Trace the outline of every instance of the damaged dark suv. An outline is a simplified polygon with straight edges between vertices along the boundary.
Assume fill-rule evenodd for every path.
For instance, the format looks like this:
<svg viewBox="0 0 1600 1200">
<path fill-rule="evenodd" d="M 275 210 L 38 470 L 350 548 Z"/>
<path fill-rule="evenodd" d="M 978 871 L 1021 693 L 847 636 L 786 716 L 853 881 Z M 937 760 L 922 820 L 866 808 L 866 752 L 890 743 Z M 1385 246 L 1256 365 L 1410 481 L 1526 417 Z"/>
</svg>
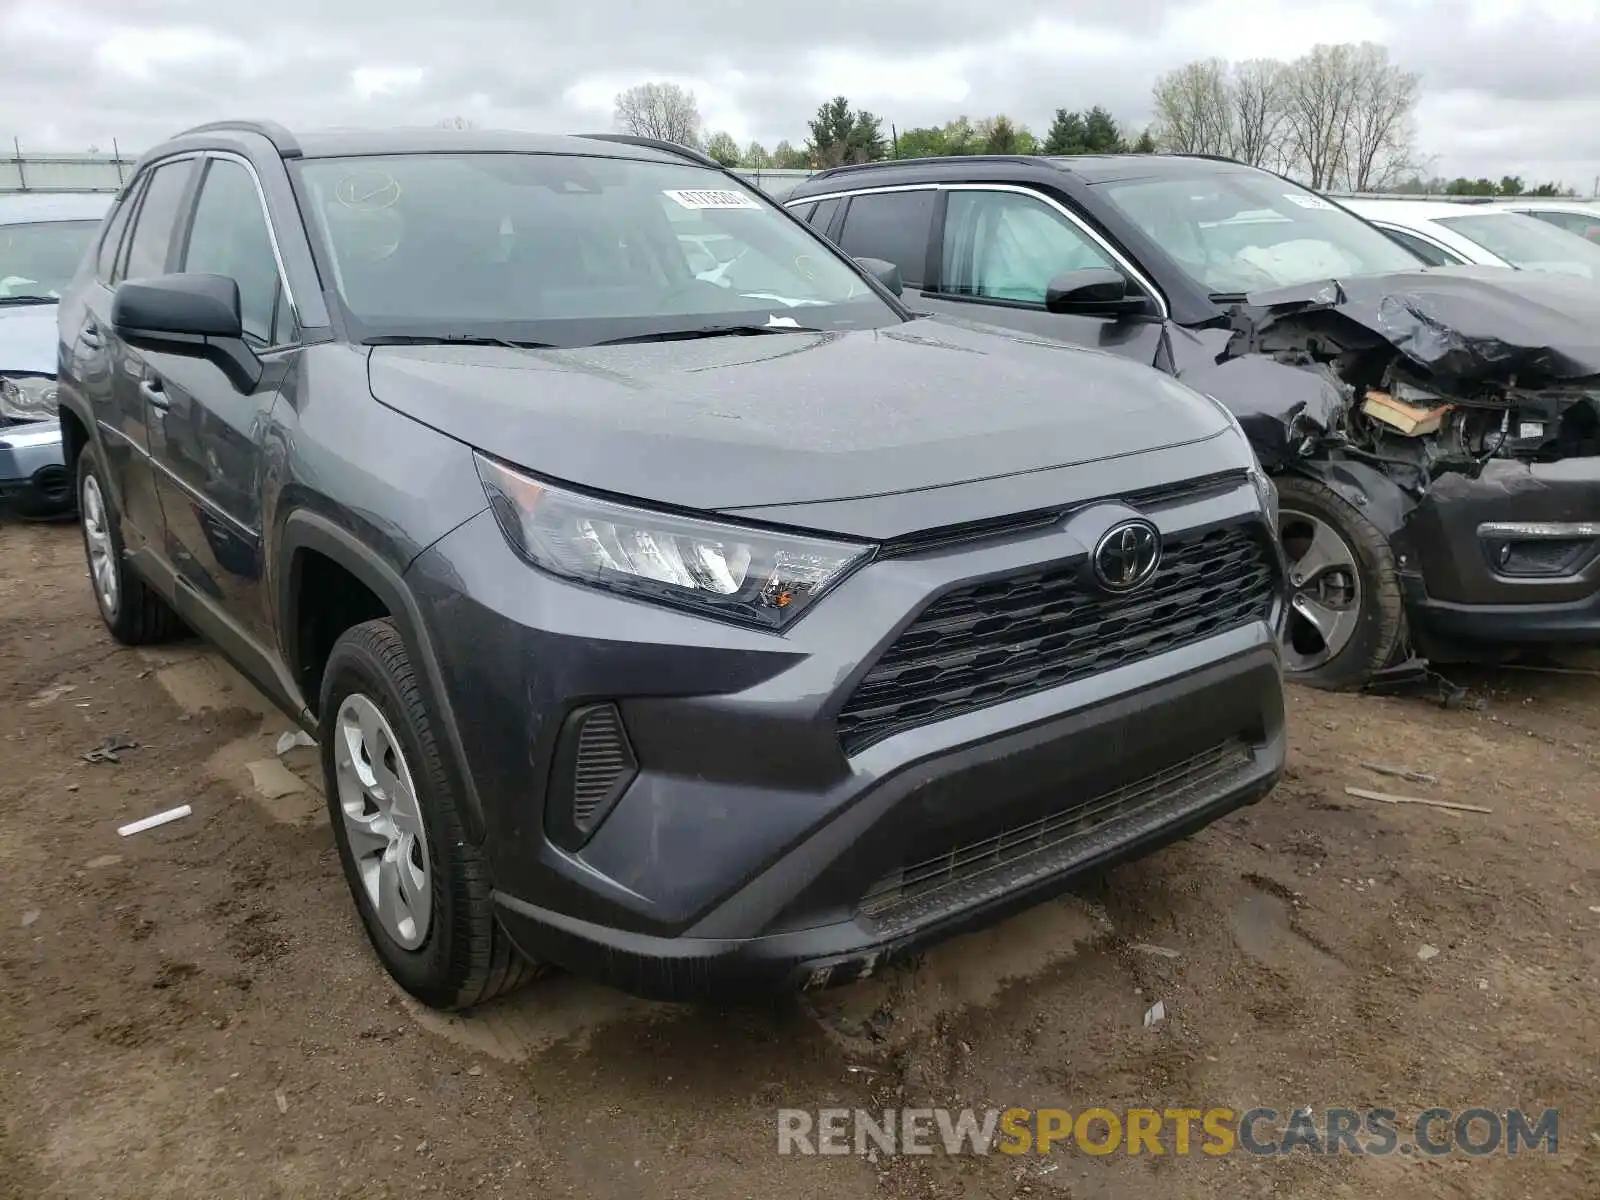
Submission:
<svg viewBox="0 0 1600 1200">
<path fill-rule="evenodd" d="M 916 309 L 1100 348 L 1152 365 L 1221 400 L 1237 417 L 1281 493 L 1280 534 L 1294 590 L 1286 641 L 1286 668 L 1302 682 L 1344 688 L 1421 659 L 1474 659 L 1533 644 L 1600 641 L 1600 289 L 1585 279 L 1479 268 L 1427 268 L 1409 251 L 1336 204 L 1266 171 L 1206 157 L 1131 155 L 1058 158 L 947 158 L 834 169 L 807 180 L 785 203 L 850 253 L 894 261 Z"/>
</svg>

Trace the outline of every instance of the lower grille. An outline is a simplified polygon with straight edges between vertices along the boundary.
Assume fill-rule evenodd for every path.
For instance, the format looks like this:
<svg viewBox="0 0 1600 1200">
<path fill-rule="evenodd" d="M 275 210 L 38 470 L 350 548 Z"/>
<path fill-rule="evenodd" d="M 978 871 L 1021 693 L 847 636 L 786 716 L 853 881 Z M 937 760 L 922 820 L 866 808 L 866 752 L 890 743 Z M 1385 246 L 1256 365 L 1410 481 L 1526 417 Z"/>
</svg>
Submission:
<svg viewBox="0 0 1600 1200">
<path fill-rule="evenodd" d="M 1112 791 L 1070 805 L 1044 817 L 952 848 L 947 852 L 895 871 L 871 887 L 856 905 L 860 914 L 895 925 L 918 923 L 943 911 L 955 911 L 993 895 L 1011 891 L 1090 859 L 1135 835 L 1143 827 L 1158 828 L 1213 800 L 1248 773 L 1255 759 L 1248 744 L 1232 739 Z"/>
<path fill-rule="evenodd" d="M 839 713 L 837 727 L 843 750 L 849 755 L 897 732 L 1067 683 L 1269 617 L 1273 605 L 1275 567 L 1266 539 L 1255 527 L 1242 525 L 1166 538 L 1159 568 L 1150 583 L 1130 595 L 1108 596 L 1083 587 L 1078 565 L 1034 569 L 950 591 L 932 602 L 902 633 L 862 679 Z"/>
</svg>

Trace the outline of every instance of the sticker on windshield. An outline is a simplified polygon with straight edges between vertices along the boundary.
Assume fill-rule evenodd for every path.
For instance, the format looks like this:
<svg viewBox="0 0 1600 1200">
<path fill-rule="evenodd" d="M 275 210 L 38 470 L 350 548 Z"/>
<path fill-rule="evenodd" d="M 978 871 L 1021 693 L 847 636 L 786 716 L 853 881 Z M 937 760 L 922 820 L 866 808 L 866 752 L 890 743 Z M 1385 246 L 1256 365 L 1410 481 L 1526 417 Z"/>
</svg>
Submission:
<svg viewBox="0 0 1600 1200">
<path fill-rule="evenodd" d="M 663 192 L 685 210 L 719 210 L 760 209 L 759 203 L 749 196 L 736 190 L 678 189 Z"/>
<path fill-rule="evenodd" d="M 1285 193 L 1283 198 L 1303 208 L 1326 210 L 1333 210 L 1335 206 L 1318 196 L 1296 193 Z"/>
</svg>

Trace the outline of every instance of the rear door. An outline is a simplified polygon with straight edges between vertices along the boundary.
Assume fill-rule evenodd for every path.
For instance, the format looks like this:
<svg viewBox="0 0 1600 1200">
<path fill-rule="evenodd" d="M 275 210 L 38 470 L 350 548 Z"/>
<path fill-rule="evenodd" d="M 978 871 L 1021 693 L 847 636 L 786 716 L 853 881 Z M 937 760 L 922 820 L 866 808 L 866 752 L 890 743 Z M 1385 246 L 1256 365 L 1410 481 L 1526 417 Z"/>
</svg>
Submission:
<svg viewBox="0 0 1600 1200">
<path fill-rule="evenodd" d="M 179 272 L 224 275 L 238 284 L 244 340 L 264 361 L 263 381 L 251 392 L 241 392 L 215 363 L 198 357 L 150 353 L 144 366 L 144 389 L 152 406 L 151 447 L 166 530 L 166 547 L 180 578 L 255 646 L 232 648 L 247 654 L 271 645 L 261 559 L 262 430 L 279 393 L 284 357 L 279 351 L 296 343 L 295 323 L 252 168 L 239 158 L 208 156 L 197 199 L 173 268 Z"/>
<path fill-rule="evenodd" d="M 1163 329 L 1161 321 L 1147 317 L 1100 317 L 1058 314 L 1045 311 L 1045 292 L 1051 280 L 1069 271 L 1106 267 L 1124 276 L 1131 286 L 1149 293 L 1162 313 L 1166 310 L 1157 292 L 1065 205 L 1028 188 L 993 185 L 951 185 L 944 189 L 925 287 L 920 291 L 918 308 L 1012 328 L 1034 335 L 1111 351 L 1151 366 L 1156 362 Z"/>
<path fill-rule="evenodd" d="M 117 338 L 110 323 L 114 289 L 123 279 L 157 276 L 166 273 L 175 252 L 174 235 L 191 196 L 197 161 L 191 156 L 158 163 L 147 175 L 133 201 L 125 235 L 113 251 L 106 278 L 90 293 L 87 316 L 78 326 L 78 347 L 86 393 L 92 398 L 96 422 L 121 516 L 124 543 L 135 556 L 152 546 L 161 554 L 164 526 L 150 456 L 151 407 L 145 384 L 145 355 Z M 108 240 L 117 232 L 120 210 L 107 230 Z"/>
</svg>

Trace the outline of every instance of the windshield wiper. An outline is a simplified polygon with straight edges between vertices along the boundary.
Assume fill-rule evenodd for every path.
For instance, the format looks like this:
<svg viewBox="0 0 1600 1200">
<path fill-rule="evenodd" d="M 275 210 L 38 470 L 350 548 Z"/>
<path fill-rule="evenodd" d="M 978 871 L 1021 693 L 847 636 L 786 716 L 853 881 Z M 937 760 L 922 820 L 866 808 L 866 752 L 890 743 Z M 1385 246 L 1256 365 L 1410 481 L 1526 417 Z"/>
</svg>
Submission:
<svg viewBox="0 0 1600 1200">
<path fill-rule="evenodd" d="M 533 341 L 519 341 L 483 335 L 463 334 L 395 334 L 391 335 L 375 335 L 362 339 L 361 344 L 371 346 L 467 345 L 480 346 L 496 346 L 511 349 L 547 349 L 558 348 L 552 343 Z"/>
<path fill-rule="evenodd" d="M 57 297 L 33 295 L 0 296 L 0 306 L 14 306 L 55 304 L 59 302 Z"/>
<path fill-rule="evenodd" d="M 782 324 L 774 325 L 749 323 L 709 326 L 680 330 L 668 330 L 604 340 L 593 344 L 599 346 L 731 336 L 748 336 L 772 334 L 821 333 L 825 331 L 796 324 Z"/>
</svg>

